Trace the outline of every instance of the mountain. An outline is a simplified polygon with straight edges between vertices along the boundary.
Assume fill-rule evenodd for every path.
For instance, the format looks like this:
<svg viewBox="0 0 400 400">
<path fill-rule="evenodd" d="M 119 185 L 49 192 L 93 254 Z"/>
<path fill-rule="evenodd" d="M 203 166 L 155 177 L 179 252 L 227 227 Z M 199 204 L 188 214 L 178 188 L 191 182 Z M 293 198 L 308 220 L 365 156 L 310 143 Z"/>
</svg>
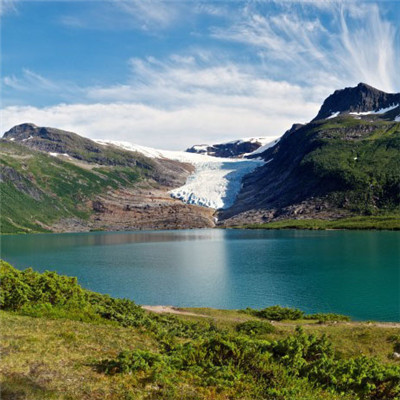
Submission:
<svg viewBox="0 0 400 400">
<path fill-rule="evenodd" d="M 400 124 L 398 120 L 400 113 L 395 103 L 400 98 L 400 94 L 387 94 L 360 83 L 357 87 L 337 91 L 326 99 L 315 119 L 304 125 L 295 125 L 285 133 L 276 145 L 257 155 L 265 160 L 265 164 L 244 178 L 241 191 L 232 207 L 219 213 L 219 222 L 228 225 L 266 222 L 280 219 L 321 218 L 331 219 L 355 215 L 367 215 L 391 212 L 400 213 Z M 386 107 L 390 110 L 380 110 Z"/>
<path fill-rule="evenodd" d="M 386 93 L 364 83 L 360 83 L 355 87 L 350 87 L 336 91 L 325 100 L 320 110 L 314 120 L 319 120 L 324 119 L 344 113 L 382 113 L 396 109 L 398 114 L 400 114 L 400 93 Z"/>
<path fill-rule="evenodd" d="M 240 158 L 245 156 L 257 150 L 261 147 L 271 142 L 271 138 L 265 137 L 258 138 L 253 138 L 241 139 L 228 142 L 210 145 L 204 144 L 199 145 L 195 145 L 187 149 L 186 152 L 201 154 L 217 157 L 226 158 Z"/>
<path fill-rule="evenodd" d="M 171 189 L 184 185 L 188 176 L 193 172 L 193 166 L 189 164 L 167 159 L 149 158 L 138 152 L 129 151 L 113 145 L 103 145 L 73 133 L 51 128 L 38 127 L 32 124 L 22 124 L 5 133 L 0 143 L 1 178 L 0 182 L 2 206 L 1 219 L 1 233 L 10 233 L 40 231 L 82 231 L 102 229 L 115 230 L 150 229 L 161 229 L 214 226 L 213 210 L 197 206 L 185 204 L 169 195 Z"/>
<path fill-rule="evenodd" d="M 188 228 L 213 227 L 217 219 L 219 225 L 226 226 L 268 222 L 289 219 L 335 219 L 350 216 L 400 214 L 400 107 L 397 102 L 400 95 L 385 93 L 364 84 L 337 91 L 325 100 L 317 116 L 308 124 L 294 124 L 280 139 L 267 143 L 265 138 L 240 140 L 208 146 L 194 146 L 185 152 L 157 150 L 127 143 L 90 140 L 72 132 L 26 124 L 19 125 L 6 132 L 0 141 L 2 214 L 1 214 L 2 233 L 41 231 L 85 231 L 93 229 L 119 230 Z"/>
</svg>

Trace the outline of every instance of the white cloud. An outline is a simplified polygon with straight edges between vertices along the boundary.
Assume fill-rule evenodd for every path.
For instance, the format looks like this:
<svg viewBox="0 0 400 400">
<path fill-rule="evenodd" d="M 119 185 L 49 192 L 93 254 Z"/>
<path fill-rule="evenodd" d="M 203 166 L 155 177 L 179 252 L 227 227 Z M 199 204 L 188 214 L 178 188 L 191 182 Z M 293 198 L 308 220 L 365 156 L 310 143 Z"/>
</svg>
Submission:
<svg viewBox="0 0 400 400">
<path fill-rule="evenodd" d="M 226 41 L 243 43 L 260 57 L 240 62 L 235 53 L 195 47 L 163 58 L 133 58 L 128 61 L 129 77 L 118 84 L 109 86 L 77 87 L 67 82 L 54 82 L 30 70 L 24 70 L 20 77 L 12 75 L 3 78 L 4 85 L 16 91 L 29 91 L 32 95 L 61 93 L 58 101 L 68 101 L 72 104 L 61 104 L 43 108 L 19 106 L 7 107 L 3 110 L 3 132 L 19 123 L 28 122 L 70 130 L 92 138 L 124 140 L 148 146 L 170 149 L 182 149 L 197 143 L 211 143 L 243 137 L 280 135 L 295 122 L 307 122 L 315 116 L 323 99 L 334 90 L 363 81 L 386 90 L 399 90 L 400 76 L 395 69 L 400 64 L 396 28 L 382 17 L 377 6 L 368 3 L 355 7 L 350 2 L 302 3 L 303 7 L 295 7 L 289 0 L 280 11 L 267 16 L 249 4 L 224 28 L 212 29 L 212 36 L 219 43 Z M 118 1 L 119 5 L 147 26 L 154 24 L 167 27 L 176 21 L 176 10 L 166 9 L 169 2 L 162 3 L 162 7 L 153 11 L 147 2 L 131 1 Z M 221 9 L 213 10 L 206 5 L 201 7 L 199 12 L 217 15 Z M 317 12 L 308 13 L 314 6 L 330 17 L 324 19 L 316 18 Z"/>
<path fill-rule="evenodd" d="M 169 149 L 182 149 L 198 143 L 210 143 L 244 137 L 255 136 L 279 136 L 295 122 L 306 122 L 316 115 L 319 104 L 311 100 L 313 93 L 298 86 L 282 81 L 275 81 L 260 77 L 260 72 L 251 66 L 235 64 L 226 60 L 204 65 L 202 56 L 174 54 L 164 61 L 153 58 L 129 60 L 132 70 L 131 78 L 124 84 L 107 87 L 92 87 L 81 89 L 89 104 L 59 105 L 45 108 L 29 107 L 7 107 L 3 112 L 4 131 L 21 122 L 32 122 L 38 125 L 52 126 L 73 131 L 93 138 L 125 140 L 144 145 Z"/>
<path fill-rule="evenodd" d="M 344 2 L 340 1 L 324 2 L 315 2 L 299 2 L 287 1 L 279 14 L 264 15 L 254 7 L 246 7 L 235 23 L 226 28 L 214 28 L 211 33 L 215 38 L 247 44 L 255 47 L 265 62 L 274 66 L 272 69 L 276 74 L 280 68 L 291 71 L 292 78 L 307 85 L 325 85 L 339 87 L 363 81 L 384 90 L 393 91 L 400 88 L 400 75 L 397 70 L 400 63 L 399 47 L 397 27 L 382 17 L 379 7 L 374 3 Z M 308 11 L 313 8 L 323 10 L 326 18 L 316 17 L 314 13 Z"/>
</svg>

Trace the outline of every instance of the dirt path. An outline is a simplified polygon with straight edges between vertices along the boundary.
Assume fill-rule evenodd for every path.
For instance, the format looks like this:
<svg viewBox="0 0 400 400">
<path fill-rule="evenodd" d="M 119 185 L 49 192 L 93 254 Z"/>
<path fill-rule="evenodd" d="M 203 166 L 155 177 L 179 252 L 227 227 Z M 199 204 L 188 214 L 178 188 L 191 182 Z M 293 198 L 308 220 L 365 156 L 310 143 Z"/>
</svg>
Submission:
<svg viewBox="0 0 400 400">
<path fill-rule="evenodd" d="M 140 306 L 145 310 L 160 314 L 163 313 L 168 313 L 172 314 L 181 315 L 193 316 L 210 318 L 210 316 L 209 315 L 199 314 L 181 310 L 172 306 L 163 306 L 159 305 L 155 306 L 145 305 Z"/>
</svg>

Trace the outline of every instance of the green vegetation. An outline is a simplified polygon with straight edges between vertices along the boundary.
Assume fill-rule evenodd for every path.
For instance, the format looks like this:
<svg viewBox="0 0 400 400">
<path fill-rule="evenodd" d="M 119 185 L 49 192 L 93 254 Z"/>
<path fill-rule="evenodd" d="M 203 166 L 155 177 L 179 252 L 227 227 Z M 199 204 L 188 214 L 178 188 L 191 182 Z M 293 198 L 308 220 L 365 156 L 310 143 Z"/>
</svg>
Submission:
<svg viewBox="0 0 400 400">
<path fill-rule="evenodd" d="M 400 230 L 400 213 L 399 215 L 375 216 L 364 216 L 345 218 L 334 220 L 311 219 L 283 220 L 260 224 L 245 225 L 236 227 L 234 228 L 247 229 L 294 229 L 317 230 L 337 229 L 368 230 L 374 229 L 377 230 Z"/>
<path fill-rule="evenodd" d="M 400 399 L 400 366 L 389 357 L 400 341 L 392 328 L 377 327 L 363 325 L 315 324 L 315 319 L 339 320 L 340 315 L 318 314 L 309 317 L 314 319 L 272 324 L 256 316 L 257 312 L 275 319 L 305 317 L 301 311 L 274 306 L 260 311 L 247 311 L 192 309 L 192 316 L 160 315 L 146 312 L 130 300 L 118 299 L 88 291 L 80 287 L 75 279 L 48 272 L 40 274 L 31 270 L 19 271 L 2 261 L 0 270 L 3 365 L 1 376 L 3 398 L 55 399 L 244 399 Z"/>
<path fill-rule="evenodd" d="M 321 189 L 324 190 L 324 185 L 330 186 L 328 197 L 331 202 L 354 213 L 367 215 L 374 215 L 383 212 L 399 212 L 400 198 L 400 193 L 398 189 L 400 182 L 400 124 L 395 122 L 376 119 L 372 122 L 368 120 L 359 120 L 346 116 L 330 120 L 326 120 L 311 127 L 304 135 L 314 141 L 313 150 L 305 154 L 300 163 L 300 168 L 304 173 L 311 172 L 316 179 L 325 182 Z"/>
<path fill-rule="evenodd" d="M 1 206 L 1 233 L 13 233 L 46 232 L 50 230 L 48 226 L 62 218 L 71 218 L 88 219 L 91 213 L 91 209 L 88 200 L 93 198 L 93 195 L 104 193 L 108 190 L 132 186 L 150 173 L 150 169 L 137 166 L 102 166 L 94 168 L 88 168 L 33 150 L 9 141 L 1 141 L 0 161 L 2 165 L 3 182 L 0 186 Z"/>
<path fill-rule="evenodd" d="M 243 311 L 260 318 L 277 321 L 288 320 L 298 320 L 303 318 L 304 314 L 301 310 L 279 306 L 279 305 L 268 307 L 260 310 L 256 310 L 249 308 Z"/>
<path fill-rule="evenodd" d="M 249 335 L 263 335 L 271 333 L 276 331 L 276 328 L 271 324 L 267 322 L 264 322 L 255 320 L 252 320 L 241 323 L 240 323 L 236 326 L 236 330 L 237 332 Z"/>
<path fill-rule="evenodd" d="M 308 319 L 312 319 L 317 320 L 321 322 L 326 322 L 331 321 L 335 322 L 340 321 L 350 321 L 349 317 L 344 315 L 332 313 L 317 313 L 315 314 L 307 315 L 306 318 Z"/>
</svg>

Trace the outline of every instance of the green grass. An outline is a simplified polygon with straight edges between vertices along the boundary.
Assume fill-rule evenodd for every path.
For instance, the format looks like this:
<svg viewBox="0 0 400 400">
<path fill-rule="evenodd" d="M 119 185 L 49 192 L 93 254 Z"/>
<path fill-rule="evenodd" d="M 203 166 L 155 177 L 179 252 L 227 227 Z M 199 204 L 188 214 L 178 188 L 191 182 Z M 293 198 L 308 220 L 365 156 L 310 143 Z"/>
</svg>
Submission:
<svg viewBox="0 0 400 400">
<path fill-rule="evenodd" d="M 308 219 L 288 220 L 283 220 L 260 224 L 255 224 L 238 226 L 234 228 L 247 229 L 293 229 L 316 230 L 330 230 L 328 229 L 349 230 L 400 230 L 400 213 L 399 215 L 377 216 L 364 216 L 344 218 L 336 220 Z"/>
</svg>

